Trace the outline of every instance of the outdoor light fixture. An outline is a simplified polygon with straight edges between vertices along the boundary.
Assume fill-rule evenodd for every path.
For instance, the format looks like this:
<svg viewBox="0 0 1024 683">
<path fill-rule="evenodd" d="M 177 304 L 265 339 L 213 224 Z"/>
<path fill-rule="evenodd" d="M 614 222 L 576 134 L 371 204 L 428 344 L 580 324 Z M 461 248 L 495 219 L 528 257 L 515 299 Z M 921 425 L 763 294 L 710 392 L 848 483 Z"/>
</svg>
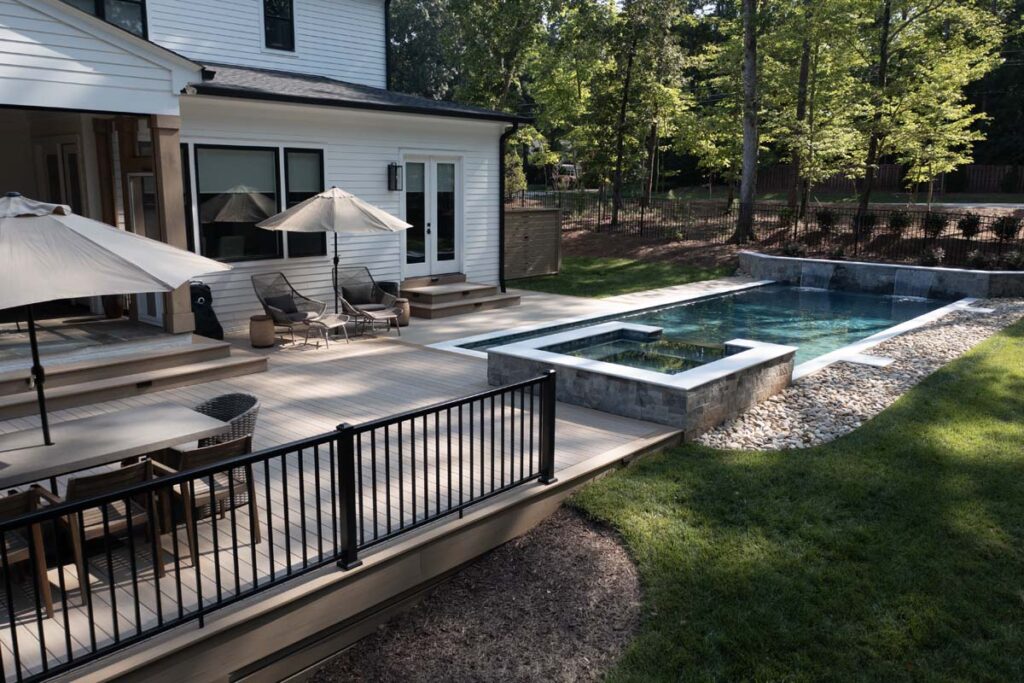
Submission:
<svg viewBox="0 0 1024 683">
<path fill-rule="evenodd" d="M 388 165 L 388 191 L 403 191 L 403 169 L 400 164 L 393 162 Z"/>
</svg>

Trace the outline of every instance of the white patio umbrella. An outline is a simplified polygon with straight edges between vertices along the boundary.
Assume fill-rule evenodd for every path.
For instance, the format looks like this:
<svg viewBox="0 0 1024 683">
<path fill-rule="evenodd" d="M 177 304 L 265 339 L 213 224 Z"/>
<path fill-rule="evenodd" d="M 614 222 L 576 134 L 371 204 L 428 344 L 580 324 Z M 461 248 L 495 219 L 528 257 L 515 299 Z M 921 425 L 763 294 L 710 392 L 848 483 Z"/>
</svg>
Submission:
<svg viewBox="0 0 1024 683">
<path fill-rule="evenodd" d="M 360 234 L 391 233 L 410 228 L 412 225 L 380 209 L 337 187 L 331 188 L 257 224 L 261 228 L 291 232 L 334 232 L 334 253 L 332 277 L 335 295 L 335 313 L 338 313 L 338 234 Z"/>
<path fill-rule="evenodd" d="M 44 390 L 45 376 L 39 358 L 32 304 L 59 299 L 123 294 L 172 291 L 197 276 L 228 270 L 229 266 L 175 247 L 74 214 L 68 206 L 40 202 L 25 198 L 15 192 L 0 198 L 0 310 L 25 306 L 32 353 L 32 373 L 36 386 L 45 443 L 51 445 Z"/>
</svg>

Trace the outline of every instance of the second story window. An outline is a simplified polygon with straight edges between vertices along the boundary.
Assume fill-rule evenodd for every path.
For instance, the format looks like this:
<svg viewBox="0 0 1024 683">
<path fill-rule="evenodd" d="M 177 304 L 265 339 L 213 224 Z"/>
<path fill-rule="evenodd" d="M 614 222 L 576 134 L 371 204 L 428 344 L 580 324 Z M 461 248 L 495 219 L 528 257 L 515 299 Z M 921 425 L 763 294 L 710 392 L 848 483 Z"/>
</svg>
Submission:
<svg viewBox="0 0 1024 683">
<path fill-rule="evenodd" d="M 143 38 L 147 38 L 147 29 L 145 0 L 64 0 L 68 3 L 84 11 Z"/>
<path fill-rule="evenodd" d="M 264 0 L 264 19 L 265 47 L 273 49 L 295 51 L 293 0 Z"/>
</svg>

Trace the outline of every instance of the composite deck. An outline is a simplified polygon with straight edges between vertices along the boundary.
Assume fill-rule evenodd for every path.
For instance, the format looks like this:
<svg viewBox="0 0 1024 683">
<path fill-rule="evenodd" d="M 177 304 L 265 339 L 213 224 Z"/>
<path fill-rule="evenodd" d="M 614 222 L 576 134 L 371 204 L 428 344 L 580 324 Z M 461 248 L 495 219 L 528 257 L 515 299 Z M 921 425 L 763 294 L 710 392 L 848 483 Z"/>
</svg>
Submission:
<svg viewBox="0 0 1024 683">
<path fill-rule="evenodd" d="M 167 573 L 158 581 L 153 570 L 151 545 L 141 535 L 93 545 L 90 553 L 88 602 L 80 590 L 70 556 L 49 569 L 57 615 L 37 622 L 30 572 L 14 576 L 14 605 L 0 605 L 0 656 L 7 681 L 41 672 L 44 657 L 52 666 L 119 637 L 144 632 L 197 607 L 221 600 L 333 554 L 337 531 L 334 525 L 336 479 L 326 450 L 307 450 L 299 456 L 254 468 L 258 507 L 259 543 L 253 543 L 252 522 L 247 506 L 237 506 L 220 519 L 206 519 L 196 525 L 201 539 L 198 565 L 188 556 L 183 528 L 162 537 L 160 552 Z M 53 422 L 136 406 L 168 402 L 191 406 L 218 394 L 237 391 L 257 394 L 262 404 L 253 448 L 270 448 L 332 430 L 341 422 L 355 424 L 487 390 L 485 361 L 429 349 L 392 338 L 332 344 L 330 350 L 305 347 L 274 349 L 267 372 L 55 412 Z M 506 476 L 510 480 L 537 458 L 537 444 L 501 438 L 501 433 L 527 433 L 531 398 L 521 397 L 521 402 L 496 408 L 512 428 L 491 435 L 488 420 L 447 424 L 445 418 L 420 424 L 401 455 L 393 448 L 386 455 L 390 480 L 383 481 L 384 460 L 378 460 L 377 487 L 364 487 L 361 536 L 367 539 L 421 519 L 472 490 L 497 488 Z M 558 403 L 555 468 L 567 468 L 609 451 L 671 433 L 669 428 Z M 452 465 L 438 451 L 450 434 L 474 444 L 473 467 Z M 0 422 L 0 433 L 34 427 L 37 417 Z M 372 473 L 366 458 L 359 473 L 369 483 Z M 377 515 L 369 514 L 375 496 Z M 131 581 L 133 561 L 138 581 Z M 14 650 L 14 637 L 18 640 L 18 662 Z"/>
</svg>

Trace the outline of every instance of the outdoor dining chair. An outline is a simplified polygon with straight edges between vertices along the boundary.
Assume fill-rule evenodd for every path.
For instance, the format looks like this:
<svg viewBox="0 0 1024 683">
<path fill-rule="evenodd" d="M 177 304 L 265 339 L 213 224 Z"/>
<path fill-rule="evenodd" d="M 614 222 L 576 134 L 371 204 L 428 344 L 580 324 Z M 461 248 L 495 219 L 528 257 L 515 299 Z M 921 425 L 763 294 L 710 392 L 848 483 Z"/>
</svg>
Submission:
<svg viewBox="0 0 1024 683">
<path fill-rule="evenodd" d="M 89 582 L 86 561 L 86 543 L 107 536 L 120 536 L 142 532 L 156 549 L 157 555 L 161 553 L 159 540 L 158 493 L 149 493 L 136 496 L 131 496 L 58 518 L 59 524 L 70 537 L 80 585 L 83 591 L 88 590 Z M 169 472 L 160 463 L 148 459 L 141 462 L 97 474 L 69 478 L 64 499 L 40 488 L 40 493 L 54 504 L 84 500 L 126 489 L 132 486 L 151 481 Z M 152 558 L 156 577 L 164 577 L 163 556 Z"/>
<path fill-rule="evenodd" d="M 9 571 L 12 566 L 28 563 L 32 563 L 35 576 L 35 585 L 48 616 L 52 618 L 54 613 L 50 584 L 47 575 L 46 559 L 41 528 L 37 523 L 28 528 L 3 534 L 3 541 L 6 557 L 6 567 Z M 10 494 L 0 498 L 0 521 L 6 521 L 36 511 L 40 506 L 42 498 L 40 487 L 33 487 L 24 491 Z"/>
<path fill-rule="evenodd" d="M 253 546 L 261 542 L 258 511 L 252 466 L 246 465 L 225 471 L 183 482 L 172 492 L 173 510 L 182 510 L 190 554 L 194 562 L 199 553 L 196 523 L 205 518 L 213 518 L 215 514 L 223 520 L 226 510 L 246 505 L 249 509 L 249 525 Z M 153 456 L 171 471 L 180 472 L 208 466 L 251 452 L 252 436 L 244 436 L 235 440 L 217 443 L 190 450 L 179 450 L 171 448 Z"/>
<path fill-rule="evenodd" d="M 260 402 L 256 396 L 244 393 L 228 393 L 219 395 L 195 406 L 193 410 L 200 413 L 228 423 L 230 428 L 224 433 L 202 439 L 198 442 L 199 447 L 203 447 L 234 440 L 254 434 L 260 408 Z"/>
</svg>

